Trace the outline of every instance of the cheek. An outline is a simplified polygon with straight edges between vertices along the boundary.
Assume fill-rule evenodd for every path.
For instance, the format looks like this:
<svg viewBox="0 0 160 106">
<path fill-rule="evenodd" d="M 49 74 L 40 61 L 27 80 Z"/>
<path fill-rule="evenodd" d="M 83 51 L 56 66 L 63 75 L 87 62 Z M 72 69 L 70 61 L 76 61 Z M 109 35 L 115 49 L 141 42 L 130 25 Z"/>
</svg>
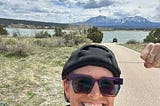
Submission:
<svg viewBox="0 0 160 106">
<path fill-rule="evenodd" d="M 114 106 L 114 97 L 106 97 L 107 103 L 108 101 L 109 106 Z"/>
<path fill-rule="evenodd" d="M 80 104 L 80 99 L 82 96 L 82 94 L 79 94 L 75 93 L 71 85 L 70 86 L 70 96 L 69 94 L 70 98 L 70 102 L 71 106 L 78 106 L 79 102 Z"/>
</svg>

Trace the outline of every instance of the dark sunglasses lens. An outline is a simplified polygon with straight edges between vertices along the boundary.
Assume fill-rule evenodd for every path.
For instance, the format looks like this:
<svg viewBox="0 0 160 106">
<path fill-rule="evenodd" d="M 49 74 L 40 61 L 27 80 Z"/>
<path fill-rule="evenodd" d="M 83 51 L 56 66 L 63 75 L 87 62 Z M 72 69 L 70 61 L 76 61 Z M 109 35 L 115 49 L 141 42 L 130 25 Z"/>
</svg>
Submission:
<svg viewBox="0 0 160 106">
<path fill-rule="evenodd" d="M 91 91 L 93 82 L 92 83 L 92 79 L 85 77 L 78 77 L 73 80 L 72 81 L 73 88 L 76 93 L 89 93 Z"/>
<path fill-rule="evenodd" d="M 116 95 L 117 91 L 115 87 L 114 82 L 112 80 L 104 79 L 99 81 L 99 86 L 101 91 L 103 95 L 109 95 L 107 96 L 112 95 L 110 96 L 114 95 L 112 96 Z"/>
</svg>

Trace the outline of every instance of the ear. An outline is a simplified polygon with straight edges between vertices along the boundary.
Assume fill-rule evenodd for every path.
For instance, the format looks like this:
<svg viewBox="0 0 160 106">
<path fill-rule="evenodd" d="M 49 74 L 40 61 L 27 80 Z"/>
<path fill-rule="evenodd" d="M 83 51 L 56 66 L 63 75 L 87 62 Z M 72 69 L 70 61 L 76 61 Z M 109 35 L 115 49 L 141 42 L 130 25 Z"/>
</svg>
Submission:
<svg viewBox="0 0 160 106">
<path fill-rule="evenodd" d="M 68 80 L 64 79 L 63 81 L 64 93 L 65 99 L 69 101 L 70 95 L 70 85 Z"/>
</svg>

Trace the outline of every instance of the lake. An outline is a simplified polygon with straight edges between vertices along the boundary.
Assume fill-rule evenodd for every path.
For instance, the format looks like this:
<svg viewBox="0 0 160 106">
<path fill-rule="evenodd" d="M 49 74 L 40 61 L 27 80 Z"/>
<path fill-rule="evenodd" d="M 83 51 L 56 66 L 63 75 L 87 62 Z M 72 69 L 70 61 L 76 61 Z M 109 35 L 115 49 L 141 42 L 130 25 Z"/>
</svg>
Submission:
<svg viewBox="0 0 160 106">
<path fill-rule="evenodd" d="M 102 42 L 105 43 L 112 42 L 113 38 L 115 37 L 117 38 L 119 43 L 125 43 L 130 40 L 135 40 L 141 42 L 143 42 L 143 39 L 146 38 L 146 37 L 149 33 L 149 31 L 144 31 L 128 30 L 117 30 L 115 31 L 102 31 L 103 33 L 103 38 Z M 52 29 L 33 29 L 17 28 L 6 28 L 6 29 L 8 32 L 10 36 L 12 36 L 14 32 L 18 32 L 21 34 L 19 35 L 28 36 L 34 36 L 35 34 L 36 33 L 40 31 L 46 31 L 50 34 L 52 35 L 54 34 L 54 30 Z M 68 30 L 63 30 L 66 32 L 68 32 Z"/>
<path fill-rule="evenodd" d="M 147 35 L 148 35 L 150 31 L 142 31 L 128 30 L 130 31 L 123 30 L 120 30 L 116 31 L 103 31 L 103 36 L 104 34 L 103 41 L 101 41 L 105 43 L 108 42 L 112 42 L 113 38 L 117 37 L 115 38 L 117 38 L 119 43 L 125 43 L 130 40 L 135 40 L 139 42 L 143 42 L 143 39 L 145 39 Z"/>
</svg>

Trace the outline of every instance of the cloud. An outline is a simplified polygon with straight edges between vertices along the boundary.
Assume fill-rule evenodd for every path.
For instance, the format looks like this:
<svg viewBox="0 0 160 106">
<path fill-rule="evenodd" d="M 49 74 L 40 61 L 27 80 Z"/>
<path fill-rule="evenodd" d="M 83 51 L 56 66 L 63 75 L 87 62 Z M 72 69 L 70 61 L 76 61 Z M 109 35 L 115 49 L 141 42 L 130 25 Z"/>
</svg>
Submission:
<svg viewBox="0 0 160 106">
<path fill-rule="evenodd" d="M 0 6 L 3 6 L 4 4 L 4 3 L 0 1 Z"/>
<path fill-rule="evenodd" d="M 53 0 L 48 1 L 53 4 L 54 5 L 55 5 L 68 8 L 76 8 L 76 5 L 75 5 L 77 1 L 75 2 L 71 0 L 54 0 L 56 1 Z"/>
<path fill-rule="evenodd" d="M 160 4 L 159 0 L 131 0 L 0 0 L 0 17 L 9 18 L 32 20 L 41 21 L 62 22 L 73 22 L 84 21 L 92 17 L 94 17 L 100 15 L 106 16 L 109 18 L 120 18 L 130 16 L 136 16 L 136 15 L 151 19 L 151 20 L 158 21 L 160 22 L 160 11 L 159 13 L 160 8 Z"/>
<path fill-rule="evenodd" d="M 82 4 L 84 9 L 97 8 L 106 7 L 111 5 L 115 2 L 109 0 L 105 0 L 99 1 L 100 2 L 93 0 L 91 0 L 85 4 L 83 3 L 76 3 L 79 5 L 80 4 L 81 6 Z"/>
<path fill-rule="evenodd" d="M 157 9 L 157 15 L 159 18 L 160 20 L 160 14 L 159 9 L 160 11 L 160 7 L 155 8 Z M 160 6 L 160 5 L 159 4 L 159 6 Z"/>
<path fill-rule="evenodd" d="M 127 13 L 115 12 L 114 11 L 113 16 L 116 18 L 121 18 L 130 16 L 132 14 Z"/>
<path fill-rule="evenodd" d="M 50 12 L 46 9 L 44 8 L 35 7 L 31 7 L 33 8 L 29 9 L 29 11 L 37 13 L 47 13 Z"/>
<path fill-rule="evenodd" d="M 155 9 L 154 14 L 152 18 L 153 19 L 155 20 L 153 21 L 160 22 L 160 11 L 159 13 L 160 8 L 160 4 L 159 3 Z"/>
<path fill-rule="evenodd" d="M 53 1 L 58 5 L 65 6 L 69 8 L 78 8 L 76 7 L 87 9 L 97 8 L 106 7 L 112 5 L 114 2 L 110 0 L 97 0 L 99 1 L 95 0 L 56 0 L 58 1 Z M 51 3 L 51 0 L 50 1 Z"/>
</svg>

